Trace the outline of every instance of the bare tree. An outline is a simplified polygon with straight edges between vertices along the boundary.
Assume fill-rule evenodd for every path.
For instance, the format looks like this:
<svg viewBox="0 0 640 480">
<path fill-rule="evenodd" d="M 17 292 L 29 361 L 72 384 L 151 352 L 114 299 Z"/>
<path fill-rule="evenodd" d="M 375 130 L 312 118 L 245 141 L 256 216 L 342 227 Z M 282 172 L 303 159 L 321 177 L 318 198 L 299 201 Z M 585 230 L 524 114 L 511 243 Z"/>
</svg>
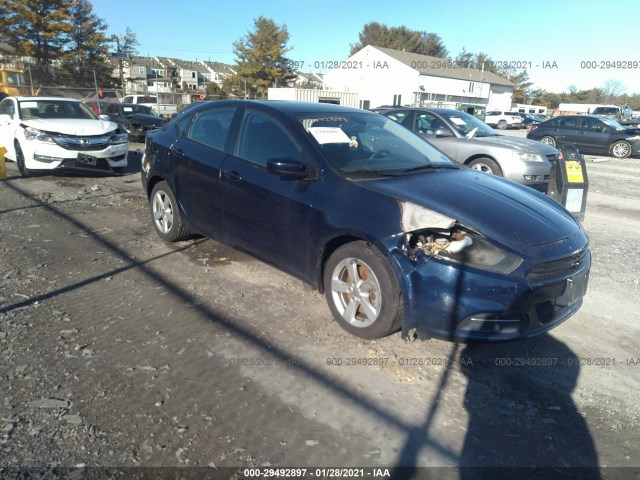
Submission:
<svg viewBox="0 0 640 480">
<path fill-rule="evenodd" d="M 626 87 L 620 80 L 612 79 L 608 79 L 603 85 L 601 89 L 606 103 L 614 103 L 615 99 L 619 96 L 626 91 Z"/>
</svg>

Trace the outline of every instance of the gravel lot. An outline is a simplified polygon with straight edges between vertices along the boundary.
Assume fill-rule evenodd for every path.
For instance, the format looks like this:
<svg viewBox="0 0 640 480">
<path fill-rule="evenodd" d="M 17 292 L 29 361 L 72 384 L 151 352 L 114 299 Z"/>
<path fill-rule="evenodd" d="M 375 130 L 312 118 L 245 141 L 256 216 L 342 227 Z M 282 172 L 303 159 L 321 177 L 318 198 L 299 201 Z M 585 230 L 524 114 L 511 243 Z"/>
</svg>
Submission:
<svg viewBox="0 0 640 480">
<path fill-rule="evenodd" d="M 364 341 L 347 335 L 332 320 L 322 296 L 301 282 L 226 246 L 203 239 L 168 246 L 154 234 L 139 178 L 140 144 L 132 144 L 130 169 L 115 177 L 49 176 L 21 179 L 13 162 L 7 165 L 8 177 L 0 186 L 0 477 L 13 478 L 28 467 L 51 479 L 56 466 L 77 477 L 107 472 L 89 467 L 207 467 L 187 471 L 227 478 L 244 478 L 242 467 L 406 467 L 395 478 L 486 478 L 489 470 L 457 470 L 451 467 L 550 467 L 535 478 L 640 478 L 640 410 L 639 294 L 640 290 L 640 160 L 588 159 L 590 186 L 585 224 L 590 236 L 593 260 L 589 290 L 582 310 L 548 335 L 512 343 L 460 345 L 438 341 L 406 342 L 397 334 L 377 341 Z M 411 467 L 442 468 L 412 472 Z M 529 478 L 530 471 L 520 471 L 517 478 Z"/>
</svg>

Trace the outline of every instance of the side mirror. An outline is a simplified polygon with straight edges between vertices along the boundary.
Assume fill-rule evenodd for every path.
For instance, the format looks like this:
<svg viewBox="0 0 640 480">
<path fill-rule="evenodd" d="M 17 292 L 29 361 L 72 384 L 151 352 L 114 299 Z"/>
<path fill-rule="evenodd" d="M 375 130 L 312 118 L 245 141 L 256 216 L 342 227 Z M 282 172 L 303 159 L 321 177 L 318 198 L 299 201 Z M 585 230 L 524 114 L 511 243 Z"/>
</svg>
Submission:
<svg viewBox="0 0 640 480">
<path fill-rule="evenodd" d="M 109 115 L 104 114 L 100 114 L 99 117 L 101 119 L 106 121 L 110 121 L 111 120 L 109 116 Z"/>
<path fill-rule="evenodd" d="M 288 157 L 279 157 L 270 159 L 267 162 L 267 171 L 272 174 L 283 177 L 300 179 L 309 176 L 305 165 L 301 161 Z"/>
<path fill-rule="evenodd" d="M 436 137 L 447 137 L 452 136 L 450 132 L 446 129 L 438 128 L 440 129 L 436 129 L 435 132 Z"/>
</svg>

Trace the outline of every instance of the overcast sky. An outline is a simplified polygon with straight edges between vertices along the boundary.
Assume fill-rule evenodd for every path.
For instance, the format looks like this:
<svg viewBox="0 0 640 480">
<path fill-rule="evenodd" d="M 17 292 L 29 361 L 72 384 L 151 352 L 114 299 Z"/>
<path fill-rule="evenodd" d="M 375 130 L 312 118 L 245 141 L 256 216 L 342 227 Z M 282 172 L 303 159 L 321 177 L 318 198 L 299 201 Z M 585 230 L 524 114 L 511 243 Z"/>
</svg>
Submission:
<svg viewBox="0 0 640 480">
<path fill-rule="evenodd" d="M 252 29 L 254 20 L 261 15 L 271 18 L 279 25 L 286 25 L 290 35 L 290 59 L 304 63 L 303 71 L 322 71 L 321 62 L 344 60 L 365 24 L 373 21 L 435 33 L 441 37 L 451 56 L 455 57 L 463 47 L 474 53 L 483 51 L 497 61 L 516 62 L 526 67 L 534 87 L 556 92 L 566 91 L 571 84 L 580 89 L 600 88 L 608 80 L 618 80 L 624 85 L 626 94 L 640 93 L 640 57 L 636 24 L 640 14 L 640 1 L 636 0 L 551 0 L 521 1 L 516 0 L 454 1 L 410 0 L 406 1 L 358 0 L 262 0 L 222 1 L 196 0 L 189 2 L 170 0 L 92 0 L 96 14 L 109 24 L 108 34 L 121 34 L 128 26 L 137 34 L 140 55 L 177 57 L 187 60 L 206 60 L 234 63 L 232 44 Z"/>
</svg>

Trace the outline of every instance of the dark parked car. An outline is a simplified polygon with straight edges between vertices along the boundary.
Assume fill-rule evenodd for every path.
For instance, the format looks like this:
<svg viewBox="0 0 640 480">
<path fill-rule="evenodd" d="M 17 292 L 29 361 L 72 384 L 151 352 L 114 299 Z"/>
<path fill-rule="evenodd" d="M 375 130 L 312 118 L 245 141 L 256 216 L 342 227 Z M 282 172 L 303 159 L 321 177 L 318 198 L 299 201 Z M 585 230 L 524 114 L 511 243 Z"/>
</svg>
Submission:
<svg viewBox="0 0 640 480">
<path fill-rule="evenodd" d="M 178 107 L 177 111 L 171 114 L 170 118 L 171 120 L 175 118 L 177 116 L 182 113 L 190 110 L 190 109 L 203 103 L 202 101 L 197 101 L 192 103 L 182 104 Z"/>
<path fill-rule="evenodd" d="M 133 141 L 143 141 L 147 133 L 152 130 L 160 127 L 169 121 L 153 113 L 151 108 L 145 105 L 115 102 L 106 102 L 101 104 L 101 114 L 108 116 L 110 120 L 119 124 L 129 135 L 129 139 Z"/>
<path fill-rule="evenodd" d="M 168 241 L 185 240 L 195 233 L 234 245 L 324 291 L 333 316 L 345 330 L 364 338 L 379 338 L 402 328 L 404 336 L 433 336 L 448 339 L 511 339 L 537 335 L 554 327 L 578 311 L 586 291 L 591 258 L 586 235 L 579 222 L 560 205 L 539 192 L 495 176 L 460 167 L 414 133 L 383 116 L 361 110 L 319 103 L 250 101 L 219 101 L 196 106 L 147 136 L 141 180 L 149 200 L 151 221 L 160 237 Z"/>
<path fill-rule="evenodd" d="M 517 112 L 518 115 L 522 118 L 522 122 L 523 128 L 527 128 L 527 129 L 532 125 L 536 125 L 543 122 L 543 120 L 537 116 L 536 115 L 522 112 Z"/>
<path fill-rule="evenodd" d="M 605 117 L 590 115 L 567 115 L 555 117 L 532 128 L 527 135 L 528 138 L 553 146 L 565 143 L 575 144 L 582 153 L 589 153 L 599 155 L 610 155 L 617 158 L 626 158 L 640 152 L 640 129 L 622 126 L 615 121 Z"/>
<path fill-rule="evenodd" d="M 454 109 L 440 108 L 396 108 L 378 112 L 415 132 L 441 150 L 458 163 L 485 172 L 504 177 L 546 192 L 551 168 L 550 162 L 557 158 L 559 152 L 554 148 L 541 145 L 537 142 L 513 136 L 502 135 L 474 116 Z"/>
</svg>

